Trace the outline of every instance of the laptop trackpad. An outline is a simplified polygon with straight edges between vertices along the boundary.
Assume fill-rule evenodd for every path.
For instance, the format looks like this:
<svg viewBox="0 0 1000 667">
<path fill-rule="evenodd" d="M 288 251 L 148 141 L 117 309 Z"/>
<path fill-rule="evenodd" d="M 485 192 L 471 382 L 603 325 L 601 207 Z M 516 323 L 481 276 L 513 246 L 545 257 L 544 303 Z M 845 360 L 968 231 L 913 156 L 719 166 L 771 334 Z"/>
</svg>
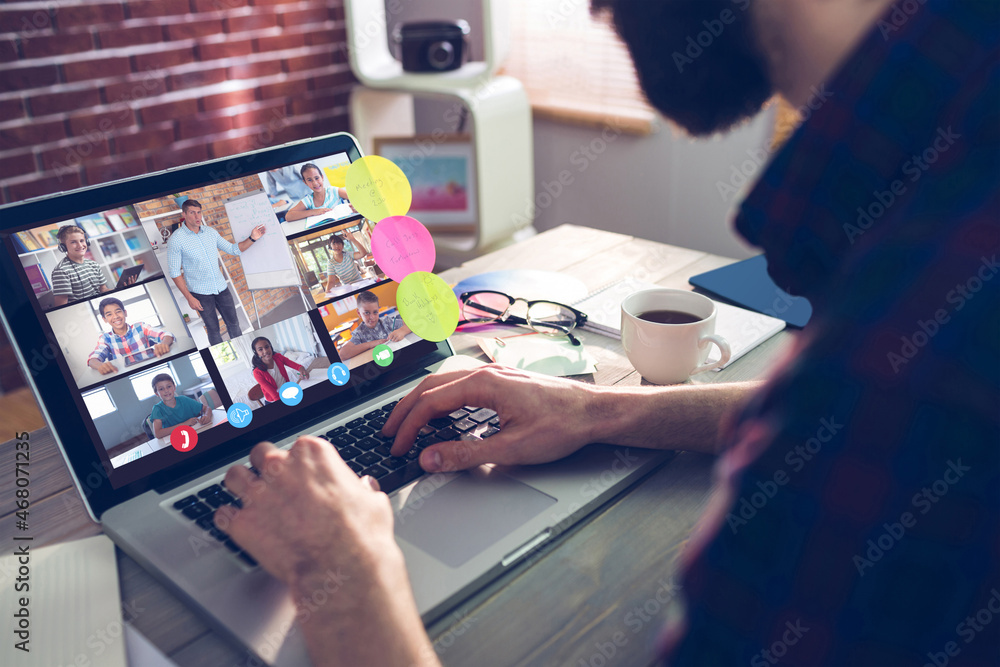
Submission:
<svg viewBox="0 0 1000 667">
<path fill-rule="evenodd" d="M 395 534 L 451 567 L 457 568 L 555 503 L 556 499 L 491 468 L 481 467 L 464 473 L 435 489 L 433 485 L 434 477 L 426 477 L 409 490 L 409 496 L 397 511 L 395 519 Z"/>
</svg>

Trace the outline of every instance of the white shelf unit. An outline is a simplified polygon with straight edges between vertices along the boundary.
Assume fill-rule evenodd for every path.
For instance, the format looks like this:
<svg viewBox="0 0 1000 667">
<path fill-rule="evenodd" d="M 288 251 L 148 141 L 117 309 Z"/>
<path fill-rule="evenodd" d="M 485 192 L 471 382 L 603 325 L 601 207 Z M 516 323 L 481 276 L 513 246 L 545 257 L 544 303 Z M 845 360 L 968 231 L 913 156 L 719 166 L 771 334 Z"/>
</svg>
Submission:
<svg viewBox="0 0 1000 667">
<path fill-rule="evenodd" d="M 509 49 L 509 9 L 505 0 L 483 0 L 484 62 L 465 63 L 459 70 L 437 73 L 407 73 L 389 51 L 384 0 L 354 0 L 345 4 L 350 64 L 362 86 L 354 88 L 350 99 L 352 130 L 366 153 L 370 154 L 376 137 L 400 137 L 426 133 L 415 121 L 414 98 L 420 97 L 450 104 L 458 103 L 468 111 L 467 126 L 463 131 L 472 138 L 477 188 L 477 231 L 470 236 L 434 234 L 439 266 L 448 266 L 533 235 L 534 169 L 531 105 L 521 83 L 516 78 L 494 75 Z"/>
<path fill-rule="evenodd" d="M 199 312 L 191 308 L 183 295 L 166 273 L 168 269 L 167 253 L 168 241 L 161 236 L 156 221 L 165 218 L 176 216 L 179 223 L 182 211 L 178 210 L 159 214 L 140 219 L 141 226 L 150 239 L 160 238 L 153 252 L 163 269 L 174 300 L 196 345 L 200 349 L 208 347 L 208 337 L 204 322 Z M 232 292 L 241 331 L 234 334 L 230 332 L 230 339 L 252 330 L 251 323 L 225 264 L 220 257 L 219 266 Z"/>
<path fill-rule="evenodd" d="M 161 270 L 144 229 L 139 226 L 90 237 L 89 255 L 101 268 L 107 280 L 109 288 L 113 289 L 122 270 L 140 263 L 148 268 L 139 276 L 140 281 L 158 274 Z M 18 254 L 23 267 L 38 266 L 47 280 L 49 289 L 42 293 L 36 293 L 43 308 L 49 308 L 53 297 L 51 291 L 51 275 L 54 268 L 66 255 L 55 246 Z"/>
</svg>

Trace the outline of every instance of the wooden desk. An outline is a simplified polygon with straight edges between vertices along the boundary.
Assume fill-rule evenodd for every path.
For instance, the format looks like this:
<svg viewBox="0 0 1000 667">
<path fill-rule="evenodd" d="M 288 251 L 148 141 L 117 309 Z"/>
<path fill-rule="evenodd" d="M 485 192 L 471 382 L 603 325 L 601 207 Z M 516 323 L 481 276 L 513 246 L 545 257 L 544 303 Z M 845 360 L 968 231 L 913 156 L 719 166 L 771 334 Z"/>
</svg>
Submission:
<svg viewBox="0 0 1000 667">
<path fill-rule="evenodd" d="M 667 616 L 676 558 L 709 495 L 712 459 L 707 456 L 683 453 L 595 514 L 590 521 L 563 536 L 555 545 L 495 582 L 428 629 L 445 665 L 643 665 L 652 662 L 652 644 Z M 688 288 L 687 277 L 730 263 L 730 259 L 613 233 L 565 225 L 520 244 L 497 251 L 442 274 L 451 283 L 489 270 L 543 268 L 579 278 L 591 290 L 626 276 L 669 287 Z M 133 624 L 181 667 L 244 664 L 248 656 L 214 632 L 128 557 L 118 552 L 123 601 L 139 610 Z M 36 546 L 96 534 L 100 528 L 88 520 L 47 428 L 32 434 L 32 516 Z M 618 341 L 582 331 L 579 335 L 600 366 L 592 381 L 606 385 L 639 385 L 642 379 L 631 369 Z M 736 381 L 757 378 L 788 348 L 793 336 L 783 331 L 722 372 L 696 375 L 697 383 Z M 0 467 L 0 549 L 9 551 L 14 527 L 13 464 Z M 452 340 L 458 352 L 480 353 L 468 336 L 458 335 Z M 11 442 L 0 447 L 8 462 L 13 459 Z M 610 660 L 602 660 L 601 648 L 608 652 L 610 642 L 616 653 Z"/>
</svg>

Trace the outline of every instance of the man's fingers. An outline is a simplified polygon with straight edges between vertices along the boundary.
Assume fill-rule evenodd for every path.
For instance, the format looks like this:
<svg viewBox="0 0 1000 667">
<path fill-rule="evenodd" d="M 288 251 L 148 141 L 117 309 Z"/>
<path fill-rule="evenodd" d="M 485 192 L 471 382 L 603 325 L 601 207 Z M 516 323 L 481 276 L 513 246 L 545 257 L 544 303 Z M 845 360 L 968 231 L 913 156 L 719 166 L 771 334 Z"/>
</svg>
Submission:
<svg viewBox="0 0 1000 667">
<path fill-rule="evenodd" d="M 217 528 L 227 533 L 231 529 L 233 521 L 240 511 L 235 507 L 227 505 L 222 505 L 214 514 L 213 520 Z"/>
<path fill-rule="evenodd" d="M 419 401 L 422 394 L 431 389 L 454 381 L 469 373 L 463 370 L 431 375 L 426 378 L 396 405 L 383 428 L 383 434 L 394 435 L 415 404 Z"/>
<path fill-rule="evenodd" d="M 393 452 L 401 454 L 408 450 L 415 440 L 418 432 L 430 419 L 448 414 L 465 405 L 484 405 L 484 376 L 459 370 L 450 382 L 441 383 L 436 386 L 431 386 L 422 391 L 418 390 L 406 398 L 414 400 L 405 409 L 406 413 L 398 427 Z M 442 378 L 453 374 L 444 374 Z M 385 431 L 389 431 L 387 422 Z"/>
<path fill-rule="evenodd" d="M 426 472 L 450 472 L 463 470 L 487 463 L 504 463 L 503 451 L 512 439 L 498 434 L 488 440 L 456 441 L 442 442 L 429 447 L 420 454 L 419 462 Z"/>
<path fill-rule="evenodd" d="M 225 486 L 233 493 L 240 497 L 244 496 L 249 488 L 252 482 L 257 477 L 249 470 L 242 465 L 237 465 L 230 468 L 227 472 L 224 479 Z"/>
<path fill-rule="evenodd" d="M 276 467 L 284 458 L 288 456 L 288 453 L 278 449 L 272 443 L 264 441 L 258 444 L 252 449 L 249 457 L 251 465 L 259 471 L 262 475 L 266 473 L 273 475 L 277 473 Z"/>
</svg>

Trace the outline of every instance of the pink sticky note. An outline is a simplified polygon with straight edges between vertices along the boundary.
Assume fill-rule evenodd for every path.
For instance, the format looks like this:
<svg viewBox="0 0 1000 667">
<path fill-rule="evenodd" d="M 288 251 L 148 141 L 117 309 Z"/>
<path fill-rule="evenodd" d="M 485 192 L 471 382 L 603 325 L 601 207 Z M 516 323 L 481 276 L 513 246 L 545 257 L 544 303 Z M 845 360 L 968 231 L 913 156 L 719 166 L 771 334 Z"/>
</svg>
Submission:
<svg viewBox="0 0 1000 667">
<path fill-rule="evenodd" d="M 399 283 L 407 276 L 416 271 L 433 272 L 436 254 L 432 236 L 425 226 L 417 220 L 408 216 L 390 216 L 383 219 L 377 223 L 372 234 L 372 250 L 376 263 L 389 278 Z"/>
</svg>

